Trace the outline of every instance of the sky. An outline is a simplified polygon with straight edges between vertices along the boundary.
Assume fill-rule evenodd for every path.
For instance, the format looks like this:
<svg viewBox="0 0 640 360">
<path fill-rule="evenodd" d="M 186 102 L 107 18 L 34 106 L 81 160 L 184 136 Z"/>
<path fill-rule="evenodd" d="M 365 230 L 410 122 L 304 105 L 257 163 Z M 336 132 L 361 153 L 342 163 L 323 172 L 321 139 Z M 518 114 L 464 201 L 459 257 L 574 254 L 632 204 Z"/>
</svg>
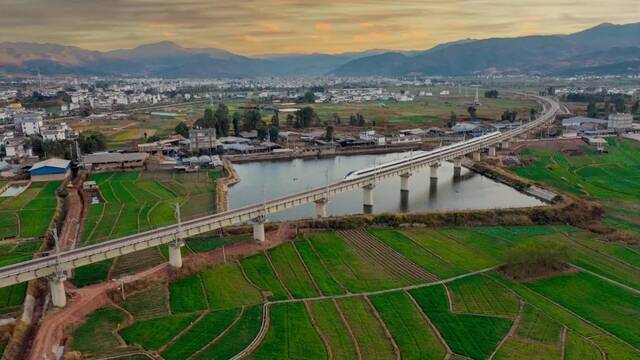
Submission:
<svg viewBox="0 0 640 360">
<path fill-rule="evenodd" d="M 0 0 L 0 41 L 50 42 L 102 51 L 123 48 L 131 48 L 142 44 L 168 40 L 186 47 L 215 47 L 246 55 L 273 53 L 335 53 L 373 49 L 413 50 L 427 49 L 440 43 L 470 38 L 509 37 L 526 35 L 572 33 L 604 22 L 621 23 L 640 22 L 640 0 L 363 0 L 175 0 L 171 1 L 149 0 Z"/>
</svg>

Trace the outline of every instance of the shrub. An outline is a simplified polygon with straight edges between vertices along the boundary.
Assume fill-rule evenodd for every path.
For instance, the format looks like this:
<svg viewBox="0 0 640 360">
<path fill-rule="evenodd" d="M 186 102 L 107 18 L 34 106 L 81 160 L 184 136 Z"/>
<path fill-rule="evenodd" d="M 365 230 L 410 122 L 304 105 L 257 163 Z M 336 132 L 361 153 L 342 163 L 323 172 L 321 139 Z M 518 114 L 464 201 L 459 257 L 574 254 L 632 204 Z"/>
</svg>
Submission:
<svg viewBox="0 0 640 360">
<path fill-rule="evenodd" d="M 517 245 L 507 251 L 505 255 L 505 265 L 500 269 L 504 274 L 514 279 L 524 279 L 536 277 L 563 270 L 567 268 L 567 264 L 571 259 L 569 248 L 566 244 L 558 241 L 550 240 L 538 240 Z"/>
</svg>

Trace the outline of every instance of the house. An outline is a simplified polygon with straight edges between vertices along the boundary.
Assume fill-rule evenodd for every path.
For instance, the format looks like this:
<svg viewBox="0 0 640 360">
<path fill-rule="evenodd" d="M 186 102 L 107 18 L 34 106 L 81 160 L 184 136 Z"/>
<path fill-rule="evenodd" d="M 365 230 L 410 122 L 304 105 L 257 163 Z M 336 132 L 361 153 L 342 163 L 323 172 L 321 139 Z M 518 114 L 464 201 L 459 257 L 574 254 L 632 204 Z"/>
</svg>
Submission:
<svg viewBox="0 0 640 360">
<path fill-rule="evenodd" d="M 215 128 L 193 128 L 189 130 L 189 150 L 192 152 L 198 152 L 201 150 L 206 150 L 215 149 L 218 144 L 216 136 L 216 132 Z"/>
<path fill-rule="evenodd" d="M 67 127 L 64 123 L 60 125 L 49 125 L 44 127 L 40 129 L 40 133 L 42 136 L 44 141 L 53 141 L 66 140 L 66 135 Z"/>
<path fill-rule="evenodd" d="M 422 139 L 420 136 L 416 135 L 402 135 L 402 134 L 399 136 L 388 138 L 389 144 L 395 145 L 408 144 L 417 143 L 421 143 Z"/>
<path fill-rule="evenodd" d="M 21 132 L 23 135 L 28 136 L 40 133 L 40 129 L 43 125 L 43 118 L 41 114 L 30 112 L 24 112 L 20 113 L 16 113 L 14 116 L 14 122 L 16 130 Z"/>
<path fill-rule="evenodd" d="M 83 158 L 84 167 L 88 169 L 114 169 L 133 168 L 142 167 L 149 154 L 141 152 L 131 153 L 111 153 L 105 152 L 103 153 L 97 153 L 86 155 Z"/>
<path fill-rule="evenodd" d="M 378 134 L 375 133 L 375 130 L 368 130 L 370 131 L 365 131 L 360 133 L 359 135 L 359 139 L 366 141 L 371 141 L 375 143 L 377 145 L 384 145 L 386 144 L 386 140 L 385 136 Z"/>
<path fill-rule="evenodd" d="M 71 161 L 57 158 L 52 158 L 47 160 L 35 163 L 29 171 L 31 176 L 31 181 L 37 182 L 46 181 L 65 180 L 71 173 Z"/>
</svg>

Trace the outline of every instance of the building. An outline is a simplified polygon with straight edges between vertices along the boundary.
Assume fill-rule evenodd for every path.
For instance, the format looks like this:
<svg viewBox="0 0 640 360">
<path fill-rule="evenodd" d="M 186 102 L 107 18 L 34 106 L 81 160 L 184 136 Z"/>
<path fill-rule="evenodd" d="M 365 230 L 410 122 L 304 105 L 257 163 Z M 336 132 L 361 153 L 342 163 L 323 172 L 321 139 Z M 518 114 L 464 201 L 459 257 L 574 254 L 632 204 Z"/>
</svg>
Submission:
<svg viewBox="0 0 640 360">
<path fill-rule="evenodd" d="M 597 151 L 603 153 L 603 152 L 607 152 L 607 146 L 608 144 L 606 140 L 600 137 L 587 137 L 583 139 L 590 145 L 595 147 Z"/>
<path fill-rule="evenodd" d="M 562 120 L 562 126 L 565 128 L 569 128 L 577 130 L 586 127 L 603 127 L 607 125 L 607 120 L 600 119 L 580 116 L 568 118 Z"/>
<path fill-rule="evenodd" d="M 41 114 L 30 112 L 23 112 L 21 113 L 16 113 L 14 116 L 14 122 L 16 130 L 22 133 L 23 135 L 28 136 L 36 134 L 40 134 L 40 129 L 43 125 L 43 118 Z"/>
<path fill-rule="evenodd" d="M 65 160 L 56 158 L 52 158 L 47 160 L 35 163 L 29 171 L 31 176 L 31 180 L 35 182 L 48 181 L 63 180 L 70 176 L 71 172 L 70 168 L 71 164 L 70 160 Z"/>
<path fill-rule="evenodd" d="M 386 143 L 386 139 L 384 135 L 377 134 L 376 135 L 375 130 L 368 130 L 370 131 L 365 131 L 360 133 L 359 135 L 359 139 L 366 141 L 372 141 L 377 145 L 385 145 Z"/>
<path fill-rule="evenodd" d="M 216 132 L 215 128 L 207 128 L 203 129 L 197 128 L 193 128 L 189 130 L 189 150 L 192 152 L 198 152 L 201 150 L 208 150 L 215 149 L 218 145 L 216 136 Z"/>
<path fill-rule="evenodd" d="M 631 114 L 623 113 L 617 113 L 613 114 L 609 114 L 608 119 L 607 127 L 610 129 L 615 129 L 620 130 L 631 129 L 633 125 L 633 117 Z"/>
<path fill-rule="evenodd" d="M 55 141 L 66 140 L 67 125 L 63 123 L 59 125 L 48 125 L 44 127 L 40 128 L 40 133 L 42 136 L 44 141 Z"/>
<path fill-rule="evenodd" d="M 415 135 L 404 135 L 402 134 L 399 136 L 388 138 L 389 144 L 396 145 L 417 143 L 421 143 L 423 141 L 422 140 L 421 136 Z"/>
<path fill-rule="evenodd" d="M 144 161 L 150 156 L 146 153 L 139 152 L 133 153 L 106 153 L 97 153 L 86 155 L 83 158 L 84 167 L 88 169 L 117 169 L 136 168 L 144 166 Z"/>
<path fill-rule="evenodd" d="M 24 139 L 20 138 L 7 138 L 3 141 L 5 148 L 5 153 L 7 158 L 18 158 L 30 156 L 32 155 L 31 148 L 25 148 L 25 144 Z"/>
</svg>

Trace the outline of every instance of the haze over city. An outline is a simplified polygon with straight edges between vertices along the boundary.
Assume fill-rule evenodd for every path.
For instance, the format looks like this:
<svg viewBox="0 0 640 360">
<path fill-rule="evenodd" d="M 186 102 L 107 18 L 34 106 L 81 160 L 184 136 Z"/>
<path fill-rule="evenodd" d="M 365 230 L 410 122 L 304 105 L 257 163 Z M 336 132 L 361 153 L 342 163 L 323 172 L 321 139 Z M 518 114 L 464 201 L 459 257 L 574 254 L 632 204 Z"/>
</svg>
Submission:
<svg viewBox="0 0 640 360">
<path fill-rule="evenodd" d="M 640 8 L 640 3 L 634 0 L 584 1 L 559 0 L 522 1 L 502 0 L 454 0 L 445 2 L 430 0 L 393 1 L 341 0 L 316 1 L 282 0 L 215 1 L 201 0 L 166 2 L 158 0 L 78 1 L 52 0 L 2 0 L 0 4 L 0 41 L 50 42 L 102 51 L 123 48 L 131 48 L 142 44 L 168 40 L 186 47 L 214 47 L 245 55 L 280 53 L 334 53 L 372 49 L 423 50 L 441 43 L 470 38 L 476 39 L 530 35 L 571 33 L 596 25 L 602 22 L 625 23 L 636 21 Z"/>
</svg>

